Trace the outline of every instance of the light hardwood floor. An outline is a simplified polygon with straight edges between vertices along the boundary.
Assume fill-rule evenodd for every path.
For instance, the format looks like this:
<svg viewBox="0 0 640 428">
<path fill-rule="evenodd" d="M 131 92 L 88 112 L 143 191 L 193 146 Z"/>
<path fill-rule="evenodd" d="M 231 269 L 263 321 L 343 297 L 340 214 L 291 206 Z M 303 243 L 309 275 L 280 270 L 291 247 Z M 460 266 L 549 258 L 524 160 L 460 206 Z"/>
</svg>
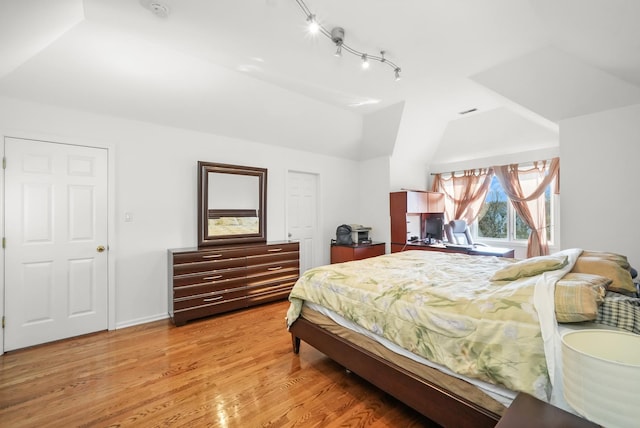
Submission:
<svg viewBox="0 0 640 428">
<path fill-rule="evenodd" d="M 341 367 L 303 342 L 299 356 L 292 353 L 290 335 L 286 330 L 284 318 L 288 304 L 284 301 L 191 322 L 178 329 L 165 320 L 110 332 L 103 332 L 7 353 L 0 357 L 0 427 L 140 427 L 154 426 L 271 427 L 428 427 L 430 422 L 411 409 Z"/>
</svg>

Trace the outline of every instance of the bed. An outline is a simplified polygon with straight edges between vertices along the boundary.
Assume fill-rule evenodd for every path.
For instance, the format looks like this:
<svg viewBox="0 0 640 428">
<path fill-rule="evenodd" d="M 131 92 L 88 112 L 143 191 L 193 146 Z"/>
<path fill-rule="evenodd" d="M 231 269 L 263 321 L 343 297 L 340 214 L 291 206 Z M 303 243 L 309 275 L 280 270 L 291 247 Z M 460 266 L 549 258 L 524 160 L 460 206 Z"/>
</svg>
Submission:
<svg viewBox="0 0 640 428">
<path fill-rule="evenodd" d="M 256 210 L 252 209 L 209 209 L 207 213 L 208 217 L 208 236 L 226 236 L 237 235 L 254 234 L 259 233 L 259 219 Z"/>
<path fill-rule="evenodd" d="M 304 273 L 291 292 L 287 321 L 295 354 L 303 340 L 345 367 L 443 426 L 493 427 L 518 392 L 524 392 L 552 402 L 558 367 L 556 360 L 558 332 L 556 318 L 565 322 L 595 321 L 598 315 L 597 309 L 612 281 L 605 276 L 584 272 L 592 269 L 578 260 L 595 259 L 629 274 L 628 294 L 634 290 L 626 259 L 616 255 L 571 249 L 547 257 L 522 260 L 421 251 L 406 251 L 358 261 L 314 268 Z M 561 289 L 571 289 L 571 297 L 555 293 Z"/>
</svg>

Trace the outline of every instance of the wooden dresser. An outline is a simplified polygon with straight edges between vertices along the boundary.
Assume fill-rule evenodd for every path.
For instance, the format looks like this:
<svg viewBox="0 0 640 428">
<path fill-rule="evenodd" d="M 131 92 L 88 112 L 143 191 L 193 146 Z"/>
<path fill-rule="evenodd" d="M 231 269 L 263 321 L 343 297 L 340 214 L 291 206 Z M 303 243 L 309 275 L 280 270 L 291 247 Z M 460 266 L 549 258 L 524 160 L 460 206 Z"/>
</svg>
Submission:
<svg viewBox="0 0 640 428">
<path fill-rule="evenodd" d="M 274 300 L 285 299 L 299 276 L 299 243 L 287 241 L 197 248 L 169 249 L 168 254 L 169 314 L 176 326 L 180 326 L 193 319 L 256 305 Z"/>
</svg>

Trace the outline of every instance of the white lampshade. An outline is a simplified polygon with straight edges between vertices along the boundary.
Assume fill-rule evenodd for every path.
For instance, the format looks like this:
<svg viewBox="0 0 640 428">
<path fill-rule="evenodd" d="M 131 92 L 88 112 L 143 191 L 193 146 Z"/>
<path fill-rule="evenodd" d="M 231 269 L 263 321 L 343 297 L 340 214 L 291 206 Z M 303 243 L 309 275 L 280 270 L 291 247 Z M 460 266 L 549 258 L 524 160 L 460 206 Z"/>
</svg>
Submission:
<svg viewBox="0 0 640 428">
<path fill-rule="evenodd" d="M 638 427 L 638 406 L 640 395 L 640 335 L 619 331 L 597 330 L 581 330 L 569 332 L 562 336 L 562 377 L 565 399 L 574 410 L 589 420 L 609 428 L 620 427 Z"/>
</svg>

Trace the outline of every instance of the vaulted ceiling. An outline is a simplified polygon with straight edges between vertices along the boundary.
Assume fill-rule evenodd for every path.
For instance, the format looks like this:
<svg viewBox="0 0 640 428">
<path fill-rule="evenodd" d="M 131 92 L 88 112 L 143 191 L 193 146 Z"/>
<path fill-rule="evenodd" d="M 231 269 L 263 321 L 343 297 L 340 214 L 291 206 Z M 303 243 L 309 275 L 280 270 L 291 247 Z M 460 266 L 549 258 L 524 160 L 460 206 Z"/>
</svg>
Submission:
<svg viewBox="0 0 640 428">
<path fill-rule="evenodd" d="M 147 7 L 153 0 L 0 0 L 0 96 L 4 96 L 273 144 L 356 159 L 390 155 L 428 161 L 435 156 L 459 160 L 462 146 L 470 149 L 482 141 L 496 145 L 496 135 L 508 135 L 514 142 L 512 151 L 556 137 L 558 122 L 564 118 L 640 103 L 640 2 L 633 0 L 349 0 L 305 0 L 307 6 L 328 30 L 337 26 L 345 28 L 345 43 L 357 50 L 378 56 L 381 51 L 402 69 L 402 80 L 395 82 L 392 68 L 376 62 L 366 71 L 360 70 L 360 58 L 347 54 L 334 58 L 335 46 L 324 36 L 309 37 L 305 28 L 306 17 L 295 0 L 156 0 L 168 9 L 168 17 L 158 17 Z M 521 131 L 532 138 L 517 138 Z M 478 109 L 462 117 L 459 112 Z"/>
</svg>

